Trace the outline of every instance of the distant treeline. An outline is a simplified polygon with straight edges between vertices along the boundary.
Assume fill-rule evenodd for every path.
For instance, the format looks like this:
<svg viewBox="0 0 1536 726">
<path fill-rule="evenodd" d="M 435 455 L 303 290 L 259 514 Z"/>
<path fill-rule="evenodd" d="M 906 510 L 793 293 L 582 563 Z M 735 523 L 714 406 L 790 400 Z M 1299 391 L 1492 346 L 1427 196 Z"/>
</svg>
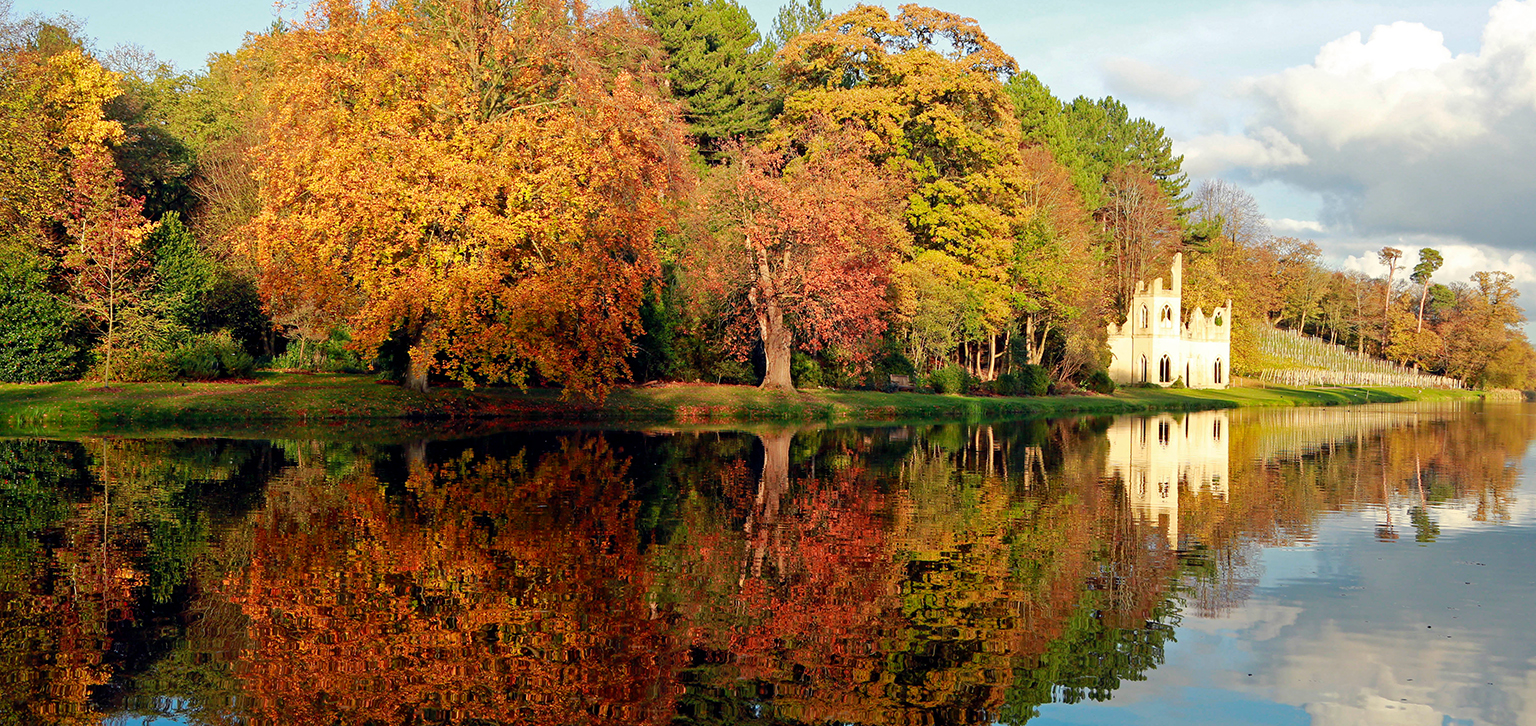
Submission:
<svg viewBox="0 0 1536 726">
<path fill-rule="evenodd" d="M 1117 319 L 1136 281 L 1162 275 L 1173 252 L 1185 253 L 1188 307 L 1235 303 L 1234 370 L 1259 370 L 1258 326 L 1284 325 L 1479 386 L 1525 387 L 1536 359 L 1518 327 L 1523 320 L 1508 273 L 1488 272 L 1449 286 L 1433 279 L 1441 258 L 1428 249 L 1417 262 L 1383 249 L 1393 272 L 1381 280 L 1323 268 L 1316 244 L 1271 236 L 1251 196 L 1225 181 L 1189 187 L 1166 133 L 1112 98 L 1061 101 L 965 17 L 910 4 L 895 13 L 865 5 L 833 16 L 817 2 L 784 6 L 766 36 L 733 0 L 636 0 L 631 8 L 599 12 L 569 1 L 392 0 L 361 7 L 347 0 L 319 0 L 301 21 L 277 24 L 197 71 L 181 72 L 132 47 L 99 53 L 71 19 L 0 19 L 0 380 L 242 378 L 256 366 L 376 371 L 424 389 L 430 379 L 557 386 L 594 397 L 625 381 L 668 380 L 861 387 L 906 374 L 931 389 L 1030 393 L 1104 382 L 1106 323 Z"/>
</svg>

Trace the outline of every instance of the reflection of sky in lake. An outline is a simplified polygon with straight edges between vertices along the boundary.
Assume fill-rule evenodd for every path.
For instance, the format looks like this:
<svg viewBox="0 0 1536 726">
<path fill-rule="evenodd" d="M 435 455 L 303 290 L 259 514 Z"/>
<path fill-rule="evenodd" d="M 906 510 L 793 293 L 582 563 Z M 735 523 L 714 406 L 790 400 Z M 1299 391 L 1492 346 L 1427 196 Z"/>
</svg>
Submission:
<svg viewBox="0 0 1536 726">
<path fill-rule="evenodd" d="M 1381 507 L 1324 515 L 1316 524 L 1314 539 L 1294 546 L 1266 548 L 1257 559 L 1263 573 L 1250 599 L 1224 617 L 1185 616 L 1165 662 L 1144 681 L 1123 684 L 1110 702 L 1044 706 L 1035 724 L 1219 724 L 1416 725 L 1483 724 L 1536 725 L 1536 634 L 1531 608 L 1536 601 L 1536 484 L 1527 474 L 1520 483 L 1506 523 L 1477 522 L 1458 505 L 1430 505 L 1442 534 L 1432 543 L 1415 543 L 1407 509 L 1418 501 L 1394 502 L 1392 518 L 1402 537 L 1386 543 L 1375 536 L 1387 517 Z"/>
</svg>

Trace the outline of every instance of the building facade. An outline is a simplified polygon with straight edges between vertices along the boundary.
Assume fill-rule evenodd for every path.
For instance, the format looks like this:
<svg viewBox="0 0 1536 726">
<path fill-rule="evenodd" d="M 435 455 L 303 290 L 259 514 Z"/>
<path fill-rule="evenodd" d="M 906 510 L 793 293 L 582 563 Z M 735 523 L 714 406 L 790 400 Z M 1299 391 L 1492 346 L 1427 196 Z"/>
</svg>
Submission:
<svg viewBox="0 0 1536 726">
<path fill-rule="evenodd" d="M 1190 388 L 1227 388 L 1230 378 L 1231 316 L 1232 304 L 1213 310 L 1208 318 L 1201 309 L 1194 310 L 1188 322 L 1182 319 L 1182 254 L 1175 254 L 1171 269 L 1171 287 L 1165 287 L 1163 278 L 1156 278 L 1149 288 L 1144 281 L 1138 281 L 1124 323 L 1108 327 L 1108 342 L 1113 358 L 1108 371 L 1115 384 L 1152 383 L 1166 387 L 1180 380 Z"/>
</svg>

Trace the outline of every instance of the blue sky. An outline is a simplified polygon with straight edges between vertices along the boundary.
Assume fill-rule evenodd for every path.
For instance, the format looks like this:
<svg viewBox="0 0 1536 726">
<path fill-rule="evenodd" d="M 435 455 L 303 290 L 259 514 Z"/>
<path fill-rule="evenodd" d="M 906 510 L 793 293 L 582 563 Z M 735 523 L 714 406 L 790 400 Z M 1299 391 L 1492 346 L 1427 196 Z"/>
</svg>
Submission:
<svg viewBox="0 0 1536 726">
<path fill-rule="evenodd" d="M 1253 192 L 1277 233 L 1317 240 L 1335 264 L 1376 273 L 1373 250 L 1390 243 L 1414 257 L 1419 246 L 1434 246 L 1447 253 L 1442 279 L 1458 280 L 1481 268 L 1513 271 L 1529 302 L 1536 292 L 1536 204 L 1536 92 L 1536 0 L 1419 0 L 1406 2 L 1122 1 L 1026 4 L 954 0 L 941 7 L 977 19 L 990 36 L 1062 97 L 1114 95 L 1139 114 L 1166 126 L 1194 179 L 1222 177 Z M 298 5 L 253 0 L 125 2 L 121 0 L 11 0 L 14 14 L 68 12 L 81 20 L 103 50 L 134 42 L 185 69 L 201 67 L 208 54 L 237 48 L 245 34 L 301 12 Z M 766 29 L 780 0 L 748 0 L 744 3 Z"/>
</svg>

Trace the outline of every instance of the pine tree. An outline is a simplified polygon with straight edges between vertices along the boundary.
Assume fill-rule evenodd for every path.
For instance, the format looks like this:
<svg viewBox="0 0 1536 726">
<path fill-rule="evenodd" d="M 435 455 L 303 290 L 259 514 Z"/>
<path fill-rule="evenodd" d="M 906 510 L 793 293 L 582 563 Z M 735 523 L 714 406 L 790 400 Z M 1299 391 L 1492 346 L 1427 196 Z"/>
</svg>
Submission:
<svg viewBox="0 0 1536 726">
<path fill-rule="evenodd" d="M 766 131 L 779 103 L 770 87 L 773 74 L 770 49 L 762 45 L 756 25 L 748 11 L 734 0 L 636 0 L 636 8 L 660 39 L 662 48 L 668 53 L 667 77 L 673 96 L 684 102 L 690 129 L 705 157 L 713 158 L 725 141 L 737 137 L 755 137 Z"/>
</svg>

